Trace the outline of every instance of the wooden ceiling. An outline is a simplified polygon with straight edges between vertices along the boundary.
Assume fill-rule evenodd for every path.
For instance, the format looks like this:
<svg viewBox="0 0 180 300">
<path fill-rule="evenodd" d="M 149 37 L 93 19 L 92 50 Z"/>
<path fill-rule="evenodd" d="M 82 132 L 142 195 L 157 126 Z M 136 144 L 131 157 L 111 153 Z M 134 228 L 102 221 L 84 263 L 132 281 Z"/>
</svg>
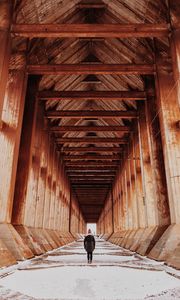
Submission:
<svg viewBox="0 0 180 300">
<path fill-rule="evenodd" d="M 161 50 L 166 53 L 167 47 L 167 37 L 168 33 L 166 1 L 158 0 L 89 0 L 85 1 L 75 0 L 16 0 L 14 23 L 12 27 L 13 43 L 14 49 L 21 48 L 24 43 L 28 42 L 27 70 L 29 74 L 42 75 L 37 97 L 45 106 L 45 115 L 51 127 L 50 134 L 54 136 L 57 144 L 57 150 L 61 152 L 66 168 L 66 172 L 72 185 L 73 190 L 79 202 L 86 221 L 91 222 L 97 221 L 107 196 L 110 190 L 123 157 L 123 152 L 133 129 L 133 124 L 138 116 L 137 107 L 138 101 L 146 101 L 147 93 L 144 83 L 145 76 L 153 75 L 155 71 L 154 64 L 154 37 Z M 11 63 L 19 64 L 19 55 Z"/>
</svg>

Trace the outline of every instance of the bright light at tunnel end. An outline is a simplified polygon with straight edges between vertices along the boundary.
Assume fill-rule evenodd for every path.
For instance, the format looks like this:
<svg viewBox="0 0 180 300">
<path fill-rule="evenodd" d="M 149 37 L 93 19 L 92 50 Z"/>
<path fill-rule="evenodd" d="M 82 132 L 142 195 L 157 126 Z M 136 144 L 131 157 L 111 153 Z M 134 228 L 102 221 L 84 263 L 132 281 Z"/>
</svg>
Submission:
<svg viewBox="0 0 180 300">
<path fill-rule="evenodd" d="M 96 223 L 87 223 L 86 231 L 87 233 L 88 229 L 92 229 L 91 230 L 94 235 L 96 235 Z"/>
</svg>

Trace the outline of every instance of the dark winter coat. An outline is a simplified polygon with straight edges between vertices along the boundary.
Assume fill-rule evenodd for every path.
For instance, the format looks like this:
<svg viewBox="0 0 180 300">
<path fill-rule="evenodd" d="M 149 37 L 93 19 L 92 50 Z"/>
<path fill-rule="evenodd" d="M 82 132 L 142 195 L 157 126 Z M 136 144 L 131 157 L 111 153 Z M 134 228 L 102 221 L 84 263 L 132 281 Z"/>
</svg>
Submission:
<svg viewBox="0 0 180 300">
<path fill-rule="evenodd" d="M 84 240 L 84 247 L 87 252 L 93 252 L 95 248 L 95 240 L 93 235 L 87 235 Z"/>
</svg>

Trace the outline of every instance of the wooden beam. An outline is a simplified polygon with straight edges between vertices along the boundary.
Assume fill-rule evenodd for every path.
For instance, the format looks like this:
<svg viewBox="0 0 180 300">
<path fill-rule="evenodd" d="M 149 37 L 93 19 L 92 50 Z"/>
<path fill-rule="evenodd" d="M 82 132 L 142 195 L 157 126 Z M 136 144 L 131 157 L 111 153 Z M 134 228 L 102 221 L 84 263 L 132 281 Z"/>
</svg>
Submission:
<svg viewBox="0 0 180 300">
<path fill-rule="evenodd" d="M 47 111 L 46 113 L 46 117 L 49 118 L 79 118 L 77 119 L 82 118 L 125 118 L 123 119 L 130 118 L 137 118 L 137 112 L 135 111 L 117 111 L 119 110 L 113 111 L 100 110 L 94 111 L 86 111 L 80 110 L 72 111 L 68 110 L 70 111 L 61 110 L 61 111 L 54 110 L 50 111 Z"/>
<path fill-rule="evenodd" d="M 116 125 L 118 126 L 54 126 L 49 129 L 51 130 L 49 131 L 58 133 L 61 132 L 81 132 L 116 132 L 130 132 L 130 126 L 120 126 Z"/>
<path fill-rule="evenodd" d="M 65 166 L 86 166 L 88 169 L 88 166 L 118 166 L 118 163 L 116 162 L 106 162 L 108 161 L 102 162 L 98 162 L 94 161 L 96 162 L 86 161 L 88 162 L 80 161 L 74 161 L 72 162 L 67 162 L 66 161 Z"/>
<path fill-rule="evenodd" d="M 109 173 L 110 174 L 105 173 L 107 174 L 101 173 L 85 173 L 81 174 L 83 173 L 75 174 L 75 175 L 72 173 L 68 173 L 68 177 L 70 178 L 78 176 L 76 177 L 78 178 L 82 178 L 80 177 L 84 178 L 84 176 L 87 177 L 94 177 L 92 178 L 97 177 L 104 177 L 102 178 L 107 177 L 113 177 L 117 174 L 113 173 L 115 174 Z"/>
<path fill-rule="evenodd" d="M 28 65 L 26 70 L 29 74 L 38 75 L 86 75 L 91 74 L 104 75 L 115 74 L 119 75 L 130 74 L 142 74 L 147 75 L 154 74 L 155 72 L 155 68 L 153 64 L 63 64 L 55 65 L 51 64 L 47 65 L 38 64 L 36 65 Z"/>
<path fill-rule="evenodd" d="M 127 144 L 128 142 L 128 140 L 126 139 L 115 137 L 116 138 L 102 137 L 65 137 L 63 138 L 58 138 L 56 139 L 56 143 L 60 144 L 67 143 L 89 143 L 87 144 L 96 143 L 110 143 Z"/>
<path fill-rule="evenodd" d="M 79 170 L 79 171 L 83 170 L 88 171 L 105 171 L 109 170 L 110 171 L 115 170 L 118 168 L 115 166 L 91 166 L 87 165 L 87 166 L 82 165 L 80 166 L 66 166 L 66 172 L 69 171 L 74 171 L 72 170 L 76 171 Z"/>
<path fill-rule="evenodd" d="M 98 2 L 91 1 L 89 2 L 83 1 L 79 3 L 78 2 L 77 7 L 80 9 L 103 9 L 107 6 L 106 5 L 104 2 L 96 1 Z"/>
<path fill-rule="evenodd" d="M 64 148 L 60 148 L 58 149 L 62 152 L 120 152 L 122 151 L 122 147 L 62 147 Z"/>
<path fill-rule="evenodd" d="M 79 178 L 73 177 L 69 177 L 69 180 L 75 180 L 73 179 L 77 180 L 75 179 L 80 180 L 105 180 L 103 179 L 108 180 L 112 180 L 115 178 L 110 176 L 108 177 L 94 176 L 95 177 L 90 176 L 92 177 L 84 176 L 86 177 L 81 176 L 83 177 L 77 177 Z"/>
<path fill-rule="evenodd" d="M 120 155 L 116 154 L 114 155 L 65 155 L 63 156 L 63 160 L 67 161 L 68 160 L 102 160 L 100 159 L 105 160 L 118 160 L 120 159 Z"/>
<path fill-rule="evenodd" d="M 100 170 L 100 172 L 90 171 L 83 170 L 78 172 L 76 171 L 68 171 L 67 174 L 68 176 L 72 176 L 70 175 L 75 176 L 90 175 L 95 175 L 95 176 L 99 174 L 100 175 L 110 175 L 115 176 L 116 174 L 116 172 L 108 171 L 104 171 Z"/>
<path fill-rule="evenodd" d="M 85 180 L 87 179 L 81 180 L 74 179 L 70 181 L 72 184 L 74 183 L 78 184 L 76 183 L 80 184 L 84 183 L 85 184 L 89 183 L 89 184 L 93 183 L 94 184 L 98 184 L 98 185 L 106 183 L 107 185 L 107 183 L 111 184 L 113 180 L 109 180 L 108 178 L 108 180 L 104 179 L 100 181 L 101 180 L 95 180 L 97 179 L 93 180 Z"/>
<path fill-rule="evenodd" d="M 164 23 L 160 24 L 148 24 L 142 23 L 144 24 L 13 24 L 11 28 L 11 33 L 16 36 L 31 38 L 47 38 L 45 37 L 54 38 L 75 38 L 73 37 L 82 38 L 112 38 L 145 37 L 164 37 L 168 36 L 169 32 L 169 25 Z"/>
<path fill-rule="evenodd" d="M 72 100 L 100 100 L 145 100 L 146 98 L 146 92 L 142 91 L 48 91 L 44 90 L 46 91 L 40 91 L 38 94 L 38 98 L 42 99 L 43 100 L 67 100 L 65 99 Z"/>
</svg>

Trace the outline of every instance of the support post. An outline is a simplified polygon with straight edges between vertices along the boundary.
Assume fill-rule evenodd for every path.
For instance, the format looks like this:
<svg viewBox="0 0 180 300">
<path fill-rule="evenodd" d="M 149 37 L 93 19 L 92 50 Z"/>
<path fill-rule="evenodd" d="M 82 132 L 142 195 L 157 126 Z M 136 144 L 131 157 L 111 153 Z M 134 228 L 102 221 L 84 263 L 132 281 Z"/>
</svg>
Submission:
<svg viewBox="0 0 180 300">
<path fill-rule="evenodd" d="M 14 1 L 8 0 L 1 0 L 0 3 L 0 13 L 1 11 L 0 18 L 0 43 L 1 47 L 0 54 L 0 127 L 2 126 L 1 121 L 3 106 L 6 87 L 8 79 L 8 75 L 9 63 L 11 47 L 10 29 L 12 18 L 13 12 L 12 14 L 13 4 Z"/>
</svg>

